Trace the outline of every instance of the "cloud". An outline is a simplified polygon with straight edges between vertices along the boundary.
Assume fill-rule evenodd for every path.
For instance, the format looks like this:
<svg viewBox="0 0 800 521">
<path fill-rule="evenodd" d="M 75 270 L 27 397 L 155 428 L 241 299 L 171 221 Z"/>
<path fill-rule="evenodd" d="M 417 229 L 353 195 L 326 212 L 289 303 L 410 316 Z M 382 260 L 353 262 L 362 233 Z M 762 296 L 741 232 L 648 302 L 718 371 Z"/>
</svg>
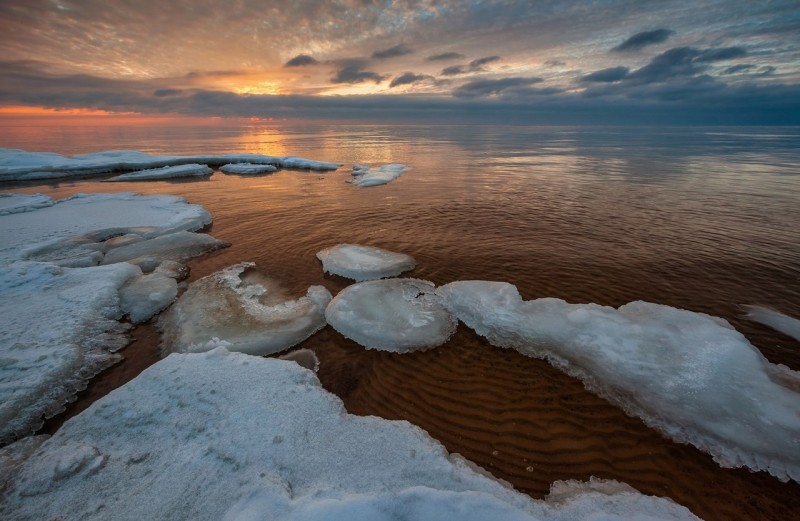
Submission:
<svg viewBox="0 0 800 521">
<path fill-rule="evenodd" d="M 528 87 L 533 84 L 543 82 L 542 78 L 534 77 L 510 77 L 499 79 L 481 79 L 468 82 L 454 89 L 453 96 L 461 98 L 469 98 L 502 95 L 523 87 Z"/>
<path fill-rule="evenodd" d="M 610 50 L 616 52 L 628 52 L 637 51 L 649 45 L 665 42 L 675 32 L 668 29 L 656 29 L 656 30 L 640 32 L 635 34 L 627 39 L 619 45 Z"/>
<path fill-rule="evenodd" d="M 547 60 L 546 62 L 545 60 L 545 65 L 549 67 L 556 67 L 565 66 L 566 62 L 559 60 Z"/>
<path fill-rule="evenodd" d="M 166 88 L 168 89 L 157 89 L 153 91 L 153 95 L 158 97 L 173 96 L 180 94 L 183 91 L 179 89 Z"/>
<path fill-rule="evenodd" d="M 285 63 L 283 67 L 296 67 L 312 65 L 320 63 L 316 59 L 309 55 L 301 54 L 294 57 Z"/>
<path fill-rule="evenodd" d="M 656 56 L 645 66 L 627 75 L 626 79 L 642 83 L 649 83 L 665 81 L 671 78 L 682 76 L 694 76 L 705 72 L 708 68 L 708 64 L 718 61 L 723 61 L 745 56 L 747 51 L 740 47 L 732 47 L 712 49 L 700 49 L 689 47 L 679 47 L 670 49 Z"/>
<path fill-rule="evenodd" d="M 471 61 L 468 65 L 456 65 L 447 67 L 442 70 L 440 74 L 444 76 L 451 76 L 469 73 L 470 72 L 479 72 L 484 70 L 483 66 L 490 63 L 502 60 L 501 56 L 489 56 L 487 57 L 479 58 Z"/>
<path fill-rule="evenodd" d="M 443 69 L 440 74 L 446 76 L 450 76 L 464 74 L 469 70 L 463 65 L 453 65 L 455 66 L 450 66 Z"/>
<path fill-rule="evenodd" d="M 422 74 L 416 74 L 411 72 L 407 72 L 403 74 L 394 78 L 390 83 L 389 87 L 392 88 L 398 86 L 416 83 L 422 81 L 434 79 L 431 76 Z"/>
<path fill-rule="evenodd" d="M 372 53 L 372 58 L 380 60 L 392 58 L 412 54 L 413 50 L 405 44 L 402 43 L 397 45 L 390 48 L 385 49 L 376 51 Z"/>
<path fill-rule="evenodd" d="M 340 84 L 344 83 L 351 84 L 361 83 L 370 81 L 377 84 L 384 80 L 386 77 L 373 71 L 364 70 L 367 65 L 367 60 L 359 59 L 346 59 L 339 62 L 341 66 L 332 79 L 330 83 Z"/>
<path fill-rule="evenodd" d="M 494 62 L 499 61 L 502 59 L 500 56 L 490 56 L 481 58 L 473 60 L 469 64 L 470 70 L 477 70 L 481 69 L 483 65 Z"/>
<path fill-rule="evenodd" d="M 739 64 L 726 68 L 722 74 L 728 75 L 746 71 L 750 70 L 756 67 L 755 65 L 751 64 Z"/>
<path fill-rule="evenodd" d="M 455 52 L 447 52 L 439 54 L 432 55 L 425 58 L 426 61 L 446 61 L 465 58 L 465 55 Z"/>
<path fill-rule="evenodd" d="M 623 66 L 616 67 L 599 70 L 582 77 L 579 81 L 584 82 L 598 82 L 607 83 L 620 81 L 628 75 L 629 69 Z"/>
</svg>

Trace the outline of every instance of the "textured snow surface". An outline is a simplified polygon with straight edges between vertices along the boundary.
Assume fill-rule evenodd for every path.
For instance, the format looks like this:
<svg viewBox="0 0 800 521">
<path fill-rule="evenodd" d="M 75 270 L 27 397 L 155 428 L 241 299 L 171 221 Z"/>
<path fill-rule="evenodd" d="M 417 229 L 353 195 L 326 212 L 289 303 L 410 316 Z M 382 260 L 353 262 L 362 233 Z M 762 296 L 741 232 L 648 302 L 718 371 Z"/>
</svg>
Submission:
<svg viewBox="0 0 800 521">
<path fill-rule="evenodd" d="M 392 181 L 404 173 L 408 167 L 403 164 L 389 164 L 378 167 L 370 167 L 366 165 L 355 164 L 353 168 L 351 183 L 363 187 L 368 187 L 386 184 Z"/>
<path fill-rule="evenodd" d="M 620 520 L 697 519 L 686 509 L 666 499 L 644 496 L 616 482 L 559 485 L 557 501 L 536 501 L 495 480 L 456 455 L 451 455 L 425 432 L 407 423 L 346 414 L 339 399 L 323 390 L 313 373 L 291 362 L 253 357 L 218 349 L 205 354 L 171 355 L 69 421 L 21 465 L 0 508 L 0 517 L 17 521 L 51 519 L 109 520 L 168 519 L 172 521 L 317 520 L 550 520 L 611 519 Z"/>
<path fill-rule="evenodd" d="M 55 200 L 43 194 L 34 194 L 30 195 L 24 194 L 0 194 L 0 215 L 30 211 L 53 205 Z"/>
<path fill-rule="evenodd" d="M 340 244 L 320 251 L 315 255 L 321 261 L 325 272 L 353 279 L 359 282 L 396 276 L 405 271 L 413 269 L 416 265 L 413 257 L 405 254 L 397 253 L 375 247 L 349 244 Z"/>
<path fill-rule="evenodd" d="M 227 174 L 242 175 L 256 175 L 266 173 L 271 173 L 277 171 L 277 168 L 273 165 L 265 164 L 241 163 L 223 164 L 219 169 L 220 171 Z"/>
<path fill-rule="evenodd" d="M 201 164 L 191 163 L 187 164 L 135 171 L 110 178 L 106 180 L 111 182 L 126 181 L 137 181 L 160 180 L 176 178 L 195 177 L 204 177 L 212 174 L 213 170 L 207 166 Z"/>
<path fill-rule="evenodd" d="M 151 155 L 136 151 L 107 151 L 69 157 L 53 153 L 29 152 L 22 150 L 0 148 L 0 182 L 11 181 L 86 176 L 117 171 L 128 171 L 150 169 L 195 163 L 210 166 L 218 166 L 233 163 L 271 164 L 277 167 L 318 170 L 336 170 L 341 164 L 311 160 L 289 156 L 271 156 L 255 154 L 196 155 L 192 156 L 163 156 Z"/>
<path fill-rule="evenodd" d="M 435 286 L 430 282 L 414 279 L 397 278 L 364 282 L 351 285 L 340 292 L 327 307 L 325 314 L 328 323 L 343 335 L 368 348 L 397 352 L 406 352 L 435 347 L 444 343 L 455 331 L 457 321 L 443 305 L 440 298 L 435 293 Z"/>
<path fill-rule="evenodd" d="M 137 278 L 124 285 L 119 292 L 121 309 L 129 318 L 131 322 L 136 323 L 144 322 L 171 304 L 177 296 L 178 285 L 175 278 L 159 273 L 151 273 Z"/>
<path fill-rule="evenodd" d="M 765 307 L 748 305 L 744 306 L 747 312 L 745 316 L 750 320 L 760 323 L 796 339 L 800 341 L 800 320 L 790 317 L 779 312 Z"/>
<path fill-rule="evenodd" d="M 523 301 L 514 286 L 499 282 L 466 281 L 447 284 L 437 290 L 450 310 L 461 320 L 496 346 L 513 348 L 526 355 L 545 359 L 568 373 L 581 379 L 587 387 L 676 441 L 690 443 L 712 455 L 720 465 L 766 471 L 782 480 L 800 481 L 800 393 L 796 392 L 800 378 L 797 372 L 769 363 L 754 346 L 722 319 L 666 306 L 643 302 L 632 302 L 617 309 L 593 304 L 570 304 L 558 299 L 547 298 Z"/>
<path fill-rule="evenodd" d="M 323 286 L 311 286 L 304 297 L 293 299 L 284 294 L 276 281 L 247 270 L 254 267 L 254 263 L 240 263 L 193 282 L 189 288 L 159 320 L 164 352 L 202 352 L 221 346 L 233 351 L 262 355 L 280 352 L 300 342 L 326 325 L 324 311 L 331 299 L 330 293 Z"/>
</svg>

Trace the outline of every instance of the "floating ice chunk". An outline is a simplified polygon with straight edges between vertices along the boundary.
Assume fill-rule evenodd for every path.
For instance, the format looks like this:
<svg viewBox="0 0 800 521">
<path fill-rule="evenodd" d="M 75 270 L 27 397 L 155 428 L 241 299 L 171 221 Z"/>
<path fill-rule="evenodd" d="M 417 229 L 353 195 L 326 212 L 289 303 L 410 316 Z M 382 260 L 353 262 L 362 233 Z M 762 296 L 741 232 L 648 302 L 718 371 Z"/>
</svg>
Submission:
<svg viewBox="0 0 800 521">
<path fill-rule="evenodd" d="M 237 163 L 222 165 L 219 170 L 226 174 L 243 175 L 256 175 L 266 173 L 271 173 L 277 171 L 277 169 L 274 165 L 267 164 Z"/>
<path fill-rule="evenodd" d="M 361 281 L 377 279 L 396 276 L 403 272 L 415 268 L 414 258 L 405 254 L 397 253 L 375 247 L 349 244 L 340 244 L 320 251 L 315 255 L 322 262 L 324 271 L 330 273 Z"/>
<path fill-rule="evenodd" d="M 456 455 L 451 455 L 425 432 L 405 422 L 347 414 L 339 399 L 323 390 L 313 373 L 291 362 L 253 357 L 218 349 L 204 354 L 171 355 L 69 421 L 21 465 L 0 505 L 0 517 L 19 521 L 64 518 L 92 521 L 126 519 L 169 519 L 174 521 L 263 520 L 296 521 L 352 519 L 389 520 L 401 519 L 542 521 L 592 519 L 696 519 L 689 511 L 669 500 L 642 495 L 624 487 L 614 492 L 609 484 L 603 492 L 574 485 L 554 503 L 534 500 L 495 480 Z"/>
<path fill-rule="evenodd" d="M 0 400 L 0 444 L 34 431 L 41 425 L 43 415 L 50 416 L 60 411 L 65 403 L 95 374 L 119 358 L 109 352 L 122 347 L 128 342 L 125 336 L 126 327 L 117 321 L 122 315 L 118 300 L 118 289 L 141 274 L 139 269 L 126 263 L 103 267 L 69 269 L 43 263 L 18 262 L 7 266 L 0 266 Z"/>
<path fill-rule="evenodd" d="M 130 319 L 134 324 L 146 321 L 165 308 L 174 301 L 177 295 L 177 284 L 176 279 L 160 273 L 151 273 L 132 280 L 120 288 L 119 296 L 121 309 Z"/>
<path fill-rule="evenodd" d="M 297 169 L 303 169 L 321 171 L 336 170 L 343 165 L 339 163 L 325 162 L 307 159 L 291 156 L 287 156 L 280 159 L 280 166 L 284 168 Z"/>
<path fill-rule="evenodd" d="M 457 324 L 456 320 L 443 306 L 441 300 L 434 292 L 435 286 L 430 282 L 414 279 L 388 279 L 357 283 L 346 288 L 337 295 L 326 309 L 325 314 L 328 323 L 342 334 L 365 347 L 400 353 L 435 347 L 444 343 L 454 332 Z"/>
<path fill-rule="evenodd" d="M 307 369 L 318 372 L 320 363 L 319 359 L 314 351 L 310 349 L 302 348 L 304 349 L 299 349 L 278 357 L 281 360 L 292 361 Z"/>
<path fill-rule="evenodd" d="M 206 351 L 222 345 L 230 350 L 259 355 L 276 353 L 295 345 L 325 326 L 324 310 L 331 298 L 329 291 L 321 286 L 313 286 L 309 288 L 306 296 L 293 300 L 281 292 L 276 282 L 254 273 L 245 273 L 254 263 L 242 263 L 227 268 L 192 283 L 189 288 L 168 311 L 160 316 L 159 325 L 163 333 L 164 352 L 195 352 Z"/>
<path fill-rule="evenodd" d="M 30 195 L 24 194 L 0 194 L 0 215 L 5 215 L 15 213 L 26 212 L 53 205 L 55 200 L 43 194 L 34 194 Z"/>
<path fill-rule="evenodd" d="M 159 180 L 190 177 L 204 177 L 212 174 L 213 170 L 209 166 L 198 164 L 185 164 L 176 166 L 166 166 L 161 168 L 142 170 L 124 174 L 107 179 L 106 181 L 112 182 L 125 181 L 140 181 Z"/>
<path fill-rule="evenodd" d="M 389 164 L 376 168 L 355 164 L 353 170 L 353 179 L 349 181 L 353 184 L 364 187 L 376 186 L 388 183 L 392 181 L 401 175 L 407 170 L 407 166 L 403 164 Z"/>
<path fill-rule="evenodd" d="M 726 467 L 746 466 L 754 470 L 764 470 L 783 480 L 800 478 L 800 393 L 781 384 L 791 380 L 800 382 L 798 373 L 772 365 L 745 338 L 722 319 L 647 302 L 632 302 L 617 309 L 593 304 L 577 305 L 550 298 L 523 301 L 513 285 L 497 282 L 467 281 L 448 284 L 437 289 L 450 310 L 461 320 L 496 346 L 513 348 L 525 355 L 542 358 L 583 381 L 587 387 L 674 440 L 691 444 L 712 455 L 719 464 Z"/>
<path fill-rule="evenodd" d="M 747 305 L 743 307 L 747 310 L 746 318 L 753 321 L 760 323 L 796 339 L 800 341 L 800 320 L 793 318 L 771 309 L 759 306 Z"/>
<path fill-rule="evenodd" d="M 117 247 L 108 251 L 103 259 L 102 264 L 110 264 L 119 262 L 130 261 L 143 257 L 154 256 L 161 260 L 168 260 L 183 263 L 194 257 L 221 249 L 230 246 L 230 243 L 216 239 L 206 234 L 179 231 L 171 234 L 157 237 L 140 242 L 136 242 Z"/>
</svg>

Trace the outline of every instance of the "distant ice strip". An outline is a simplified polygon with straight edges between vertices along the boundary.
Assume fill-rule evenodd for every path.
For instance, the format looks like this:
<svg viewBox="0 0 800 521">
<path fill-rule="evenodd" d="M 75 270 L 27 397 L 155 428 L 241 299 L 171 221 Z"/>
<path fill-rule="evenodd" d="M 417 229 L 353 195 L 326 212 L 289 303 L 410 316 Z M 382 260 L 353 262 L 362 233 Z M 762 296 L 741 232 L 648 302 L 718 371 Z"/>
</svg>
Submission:
<svg viewBox="0 0 800 521">
<path fill-rule="evenodd" d="M 211 168 L 205 165 L 193 163 L 174 166 L 167 166 L 159 168 L 135 171 L 110 178 L 105 181 L 111 182 L 163 180 L 167 179 L 193 177 L 203 177 L 211 175 L 213 171 Z"/>
<path fill-rule="evenodd" d="M 353 177 L 349 182 L 358 186 L 364 187 L 368 187 L 386 184 L 394 180 L 404 173 L 408 167 L 403 164 L 389 164 L 378 167 L 370 167 L 366 165 L 355 164 L 353 168 Z"/>
<path fill-rule="evenodd" d="M 149 368 L 132 381 L 104 397 L 69 421 L 32 454 L 31 446 L 11 447 L 9 487 L 0 506 L 0 517 L 20 521 L 62 518 L 92 521 L 127 519 L 158 519 L 203 521 L 426 520 L 580 521 L 593 519 L 636 520 L 698 520 L 685 508 L 667 499 L 644 495 L 619 482 L 593 479 L 586 483 L 562 482 L 554 483 L 550 499 L 534 501 L 453 453 L 408 422 L 349 415 L 338 398 L 322 389 L 313 373 L 292 362 L 248 356 L 219 349 L 203 354 L 173 355 Z"/>
<path fill-rule="evenodd" d="M 153 169 L 194 163 L 214 167 L 234 163 L 266 164 L 281 168 L 314 170 L 323 171 L 334 170 L 343 165 L 337 163 L 317 161 L 290 156 L 273 156 L 254 154 L 199 155 L 189 156 L 163 156 L 151 155 L 136 151 L 108 151 L 69 157 L 53 153 L 31 152 L 15 149 L 0 148 L 0 182 L 88 176 L 118 171 L 129 171 Z"/>
<path fill-rule="evenodd" d="M 760 306 L 748 305 L 744 306 L 747 312 L 745 316 L 750 320 L 760 323 L 800 341 L 800 320 L 793 318 L 771 309 Z"/>
<path fill-rule="evenodd" d="M 582 380 L 587 388 L 597 393 L 675 441 L 689 443 L 710 454 L 723 467 L 746 467 L 766 471 L 782 480 L 800 480 L 800 374 L 767 361 L 757 349 L 721 318 L 645 302 L 632 302 L 617 309 L 593 304 L 578 305 L 551 298 L 523 301 L 513 285 L 499 282 L 465 281 L 451 283 L 436 289 L 449 309 L 461 320 L 496 346 L 515 349 L 525 355 L 545 359 L 555 366 Z"/>
<path fill-rule="evenodd" d="M 224 164 L 219 169 L 220 171 L 227 174 L 242 175 L 255 175 L 267 173 L 271 173 L 277 171 L 277 167 L 273 165 L 268 164 L 238 163 Z"/>
<path fill-rule="evenodd" d="M 242 263 L 227 268 L 194 282 L 178 300 L 158 321 L 163 334 L 162 340 L 165 353 L 203 352 L 221 346 L 230 350 L 256 355 L 265 355 L 280 352 L 302 341 L 326 325 L 324 311 L 331 298 L 330 292 L 322 286 L 313 286 L 309 288 L 306 296 L 293 300 L 282 293 L 277 283 L 256 273 L 245 274 L 246 270 L 254 267 L 254 263 Z"/>
<path fill-rule="evenodd" d="M 350 244 L 339 244 L 320 251 L 315 255 L 322 263 L 325 272 L 334 274 L 353 279 L 359 282 L 396 276 L 415 267 L 415 260 L 409 255 L 393 252 L 375 247 Z"/>
</svg>

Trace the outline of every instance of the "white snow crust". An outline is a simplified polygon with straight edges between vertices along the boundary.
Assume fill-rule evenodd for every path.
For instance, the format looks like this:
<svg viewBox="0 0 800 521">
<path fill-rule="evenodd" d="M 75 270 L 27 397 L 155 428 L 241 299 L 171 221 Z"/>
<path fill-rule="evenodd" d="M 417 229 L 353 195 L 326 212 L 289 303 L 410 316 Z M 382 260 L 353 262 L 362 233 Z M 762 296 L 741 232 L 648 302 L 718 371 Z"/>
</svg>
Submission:
<svg viewBox="0 0 800 521">
<path fill-rule="evenodd" d="M 62 518 L 91 521 L 159 519 L 203 521 L 304 520 L 502 520 L 506 521 L 611 519 L 619 521 L 697 519 L 688 510 L 667 499 L 644 496 L 622 485 L 564 485 L 556 502 L 537 501 L 519 493 L 445 449 L 423 431 L 406 422 L 347 415 L 339 399 L 323 390 L 313 373 L 292 362 L 259 358 L 218 349 L 202 354 L 173 355 L 144 371 L 140 376 L 106 396 L 66 424 L 21 465 L 0 507 L 0 517 L 18 521 Z"/>
<path fill-rule="evenodd" d="M 793 318 L 774 310 L 760 306 L 746 305 L 745 308 L 747 312 L 745 316 L 750 320 L 757 322 L 794 338 L 800 341 L 800 320 Z"/>
<path fill-rule="evenodd" d="M 110 178 L 105 181 L 112 182 L 162 180 L 167 179 L 191 177 L 204 177 L 213 174 L 213 170 L 209 167 L 205 165 L 194 163 L 135 171 Z"/>
<path fill-rule="evenodd" d="M 407 165 L 394 163 L 381 166 L 376 168 L 358 164 L 354 165 L 352 173 L 353 177 L 349 182 L 358 186 L 364 187 L 368 187 L 386 184 L 394 180 L 401 175 L 408 169 Z"/>
<path fill-rule="evenodd" d="M 246 270 L 253 268 L 256 264 L 244 262 L 227 268 L 194 282 L 170 309 L 159 318 L 159 326 L 162 331 L 163 348 L 165 353 L 203 352 L 222 345 L 229 350 L 258 355 L 265 355 L 280 352 L 306 339 L 325 325 L 324 311 L 331 299 L 330 293 L 323 286 L 313 286 L 309 288 L 306 296 L 293 300 L 281 292 L 276 282 L 254 273 L 245 274 Z"/>
<path fill-rule="evenodd" d="M 316 253 L 317 258 L 321 261 L 325 272 L 353 279 L 358 282 L 397 276 L 401 273 L 415 268 L 415 260 L 411 256 L 374 247 L 350 244 L 339 244 Z"/>
<path fill-rule="evenodd" d="M 239 154 L 176 156 L 163 156 L 151 155 L 136 151 L 107 151 L 69 157 L 53 153 L 29 152 L 22 150 L 0 148 L 0 182 L 87 176 L 118 171 L 129 171 L 151 169 L 195 163 L 213 167 L 233 163 L 267 164 L 282 168 L 306 169 L 324 171 L 338 169 L 342 164 L 311 160 L 289 156 L 270 156 L 258 154 Z"/>
<path fill-rule="evenodd" d="M 227 174 L 242 175 L 255 175 L 267 173 L 271 173 L 277 171 L 277 167 L 273 165 L 269 164 L 237 163 L 236 163 L 222 165 L 219 169 L 220 171 Z"/>
<path fill-rule="evenodd" d="M 757 349 L 723 319 L 648 302 L 632 302 L 617 309 L 593 304 L 571 304 L 549 297 L 524 302 L 513 285 L 499 282 L 463 281 L 444 285 L 437 290 L 450 310 L 461 320 L 496 346 L 515 349 L 525 355 L 545 359 L 555 366 L 582 380 L 587 388 L 597 393 L 675 441 L 689 443 L 708 453 L 723 467 L 746 467 L 766 471 L 782 480 L 800 481 L 800 395 L 797 391 L 800 374 L 768 362 Z"/>
<path fill-rule="evenodd" d="M 353 284 L 340 292 L 331 302 L 325 311 L 325 316 L 329 324 L 343 335 L 368 348 L 402 353 L 435 347 L 444 343 L 455 331 L 457 321 L 443 305 L 440 298 L 435 293 L 435 287 L 431 282 L 415 279 L 398 278 L 370 281 Z"/>
</svg>

